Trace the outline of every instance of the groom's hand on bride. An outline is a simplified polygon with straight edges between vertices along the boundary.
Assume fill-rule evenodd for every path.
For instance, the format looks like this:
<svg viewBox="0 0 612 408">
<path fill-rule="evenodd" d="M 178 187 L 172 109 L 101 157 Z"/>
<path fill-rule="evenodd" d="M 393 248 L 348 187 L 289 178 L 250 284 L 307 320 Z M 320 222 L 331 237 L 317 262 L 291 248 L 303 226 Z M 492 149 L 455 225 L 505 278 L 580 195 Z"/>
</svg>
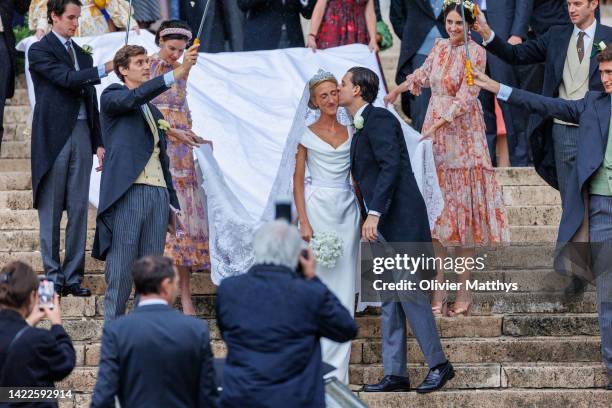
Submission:
<svg viewBox="0 0 612 408">
<path fill-rule="evenodd" d="M 377 232 L 378 230 L 379 217 L 370 213 L 363 224 L 362 229 L 362 239 L 369 241 L 376 241 L 378 236 Z"/>
</svg>

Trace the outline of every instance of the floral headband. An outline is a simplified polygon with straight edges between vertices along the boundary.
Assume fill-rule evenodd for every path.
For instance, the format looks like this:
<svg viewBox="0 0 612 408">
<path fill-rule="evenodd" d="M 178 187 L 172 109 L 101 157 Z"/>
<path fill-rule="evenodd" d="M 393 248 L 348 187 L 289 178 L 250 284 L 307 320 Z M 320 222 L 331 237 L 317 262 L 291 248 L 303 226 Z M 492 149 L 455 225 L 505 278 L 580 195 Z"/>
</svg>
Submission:
<svg viewBox="0 0 612 408">
<path fill-rule="evenodd" d="M 159 34 L 160 37 L 164 37 L 168 35 L 181 35 L 187 37 L 187 41 L 191 40 L 192 36 L 192 32 L 188 30 L 183 28 L 174 27 L 176 28 L 174 28 L 170 27 L 172 28 L 167 28 L 160 31 Z"/>
<path fill-rule="evenodd" d="M 472 17 L 475 18 L 478 13 L 478 7 L 473 0 L 444 0 L 443 7 L 444 8 L 445 8 L 452 4 L 461 5 L 467 10 L 471 13 Z"/>
</svg>

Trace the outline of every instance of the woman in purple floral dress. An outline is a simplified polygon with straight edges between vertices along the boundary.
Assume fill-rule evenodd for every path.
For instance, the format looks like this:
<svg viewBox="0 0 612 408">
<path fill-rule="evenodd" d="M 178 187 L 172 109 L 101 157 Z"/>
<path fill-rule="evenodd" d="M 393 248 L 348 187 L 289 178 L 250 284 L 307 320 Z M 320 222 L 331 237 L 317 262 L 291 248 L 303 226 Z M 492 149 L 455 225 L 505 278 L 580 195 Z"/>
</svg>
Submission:
<svg viewBox="0 0 612 408">
<path fill-rule="evenodd" d="M 180 221 L 183 229 L 175 234 L 168 234 L 165 249 L 166 255 L 173 258 L 179 272 L 182 308 L 185 314 L 196 314 L 191 300 L 190 279 L 191 272 L 210 268 L 207 219 L 202 196 L 199 190 L 195 169 L 192 148 L 202 143 L 211 143 L 200 138 L 191 131 L 192 121 L 186 98 L 186 80 L 178 80 L 170 89 L 151 101 L 162 113 L 172 128 L 167 133 L 167 150 L 170 161 L 170 169 L 181 208 Z M 173 70 L 179 65 L 177 61 L 182 55 L 191 37 L 191 28 L 183 22 L 174 20 L 162 23 L 156 37 L 156 42 L 160 49 L 158 53 L 150 57 L 150 77 L 154 78 Z"/>
</svg>

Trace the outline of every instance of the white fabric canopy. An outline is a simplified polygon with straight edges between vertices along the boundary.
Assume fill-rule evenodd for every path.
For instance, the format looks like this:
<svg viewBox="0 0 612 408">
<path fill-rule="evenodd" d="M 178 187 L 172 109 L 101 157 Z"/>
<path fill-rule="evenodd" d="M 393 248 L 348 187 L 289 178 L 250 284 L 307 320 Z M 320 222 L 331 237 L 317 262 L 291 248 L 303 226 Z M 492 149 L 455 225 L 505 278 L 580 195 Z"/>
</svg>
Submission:
<svg viewBox="0 0 612 408">
<path fill-rule="evenodd" d="M 202 146 L 195 152 L 204 175 L 214 167 L 217 171 L 241 205 L 236 211 L 246 213 L 252 220 L 260 220 L 280 162 L 282 151 L 306 81 L 320 68 L 334 73 L 339 80 L 351 66 L 366 66 L 381 75 L 376 58 L 365 45 L 350 45 L 316 52 L 303 48 L 267 51 L 211 54 L 200 54 L 197 66 L 192 69 L 188 84 L 188 99 L 193 119 L 193 129 L 196 134 L 214 142 L 214 160 L 208 146 Z M 415 176 L 427 203 L 431 222 L 441 213 L 443 205 L 442 195 L 438 186 L 433 159 L 431 141 L 419 142 L 421 135 L 400 120 L 403 126 Z M 124 43 L 126 33 L 112 33 L 97 37 L 73 39 L 80 45 L 89 44 L 94 50 L 94 63 L 99 64 L 109 60 Z M 157 51 L 153 35 L 143 30 L 140 35 L 130 34 L 130 43 L 144 46 L 150 54 Z M 98 201 L 99 173 L 92 172 L 90 200 L 95 206 Z M 97 86 L 98 96 L 109 83 L 119 81 L 112 73 Z M 19 43 L 17 48 L 25 52 L 36 39 L 31 37 Z M 214 282 L 218 283 L 219 279 L 215 275 L 216 260 L 213 246 L 210 247 Z M 215 231 L 215 220 L 209 220 L 211 238 L 224 231 Z M 375 105 L 381 106 L 385 92 L 383 83 Z M 30 99 L 34 104 L 34 94 L 29 86 Z M 390 111 L 397 115 L 390 106 Z"/>
</svg>

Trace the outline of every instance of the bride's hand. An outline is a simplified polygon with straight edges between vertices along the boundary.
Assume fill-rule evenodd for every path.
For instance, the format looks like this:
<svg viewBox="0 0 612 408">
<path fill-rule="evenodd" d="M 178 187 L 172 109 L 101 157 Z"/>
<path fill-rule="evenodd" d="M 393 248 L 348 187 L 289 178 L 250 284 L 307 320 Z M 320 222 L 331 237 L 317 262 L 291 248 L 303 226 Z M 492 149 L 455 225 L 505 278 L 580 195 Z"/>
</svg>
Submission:
<svg viewBox="0 0 612 408">
<path fill-rule="evenodd" d="M 310 242 L 313 236 L 313 230 L 310 224 L 304 223 L 306 224 L 301 223 L 300 226 L 300 233 L 302 240 L 307 241 L 305 242 Z"/>
</svg>

